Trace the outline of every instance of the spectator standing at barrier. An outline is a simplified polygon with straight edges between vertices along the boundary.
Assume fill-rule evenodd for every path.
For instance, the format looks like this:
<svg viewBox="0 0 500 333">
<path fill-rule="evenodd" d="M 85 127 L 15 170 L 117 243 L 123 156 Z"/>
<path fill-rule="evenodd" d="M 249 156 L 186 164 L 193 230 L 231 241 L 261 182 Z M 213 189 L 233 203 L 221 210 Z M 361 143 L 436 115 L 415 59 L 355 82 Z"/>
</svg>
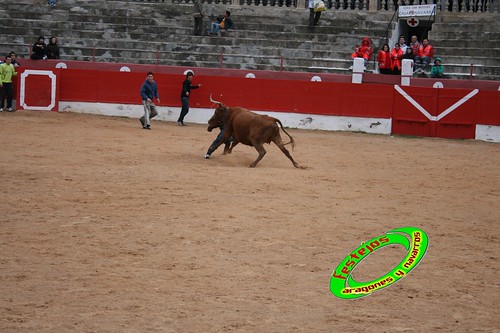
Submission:
<svg viewBox="0 0 500 333">
<path fill-rule="evenodd" d="M 155 117 L 158 113 L 154 101 L 153 103 L 155 97 L 159 105 L 160 101 L 156 82 L 154 81 L 154 77 L 152 72 L 148 72 L 146 79 L 141 88 L 140 93 L 142 99 L 144 110 L 144 115 L 140 119 L 141 124 L 144 129 L 151 130 L 150 120 Z"/>
<path fill-rule="evenodd" d="M 188 114 L 189 110 L 189 100 L 191 93 L 191 89 L 195 89 L 199 88 L 203 85 L 202 84 L 194 85 L 191 84 L 194 74 L 192 71 L 188 71 L 185 80 L 183 81 L 181 93 L 181 100 L 182 106 L 180 115 L 176 123 L 180 126 L 185 126 L 184 121 L 185 116 Z"/>
<path fill-rule="evenodd" d="M 201 2 L 201 0 L 194 0 L 193 7 L 193 15 L 192 13 L 194 20 L 194 35 L 198 36 L 202 36 L 203 34 L 203 17 L 205 16 L 203 10 L 203 6 Z"/>
<path fill-rule="evenodd" d="M 383 44 L 382 49 L 378 52 L 377 56 L 377 60 L 380 74 L 391 74 L 391 63 L 390 50 L 388 44 Z"/>
<path fill-rule="evenodd" d="M 415 66 L 414 61 L 415 63 L 415 57 L 414 55 L 411 47 L 407 47 L 406 52 L 403 56 L 402 59 L 408 59 L 412 61 L 412 68 L 414 72 L 415 70 Z"/>
<path fill-rule="evenodd" d="M 52 36 L 46 48 L 46 55 L 48 59 L 59 59 L 60 57 L 60 53 L 57 38 Z"/>
<path fill-rule="evenodd" d="M 12 109 L 13 91 L 13 87 L 12 78 L 18 75 L 12 63 L 12 59 L 10 55 L 7 55 L 4 63 L 0 64 L 0 100 L 1 102 L 0 107 L 0 111 L 3 111 L 4 105 L 4 101 L 7 100 L 6 108 L 5 110 L 10 112 L 15 111 Z"/>
<path fill-rule="evenodd" d="M 16 67 L 20 67 L 21 65 L 17 60 L 17 54 L 13 51 L 11 51 L 9 55 L 10 55 L 12 63 L 13 66 Z"/>
<path fill-rule="evenodd" d="M 415 61 L 417 68 L 418 73 L 423 73 L 427 68 L 430 63 L 433 56 L 433 48 L 429 43 L 428 39 L 423 39 L 422 44 L 419 49 L 419 53 L 415 55 Z"/>
<path fill-rule="evenodd" d="M 44 42 L 45 38 L 42 36 L 40 36 L 33 46 L 32 49 L 31 59 L 35 60 L 46 59 L 46 45 Z"/>
<path fill-rule="evenodd" d="M 434 65 L 432 66 L 430 74 L 431 78 L 443 78 L 444 68 L 441 58 L 437 57 L 434 62 Z"/>
<path fill-rule="evenodd" d="M 362 39 L 361 45 L 357 45 L 354 52 L 352 55 L 353 60 L 356 57 L 365 59 L 364 60 L 364 62 L 365 70 L 368 63 L 368 62 L 371 58 L 373 51 L 371 45 L 371 40 L 366 37 Z M 352 69 L 352 65 L 351 68 L 349 69 Z"/>
<path fill-rule="evenodd" d="M 230 17 L 230 12 L 226 10 L 224 14 L 217 17 L 216 21 L 211 23 L 211 26 L 209 35 L 213 36 L 214 35 L 219 35 L 220 37 L 220 30 L 222 29 L 227 31 L 233 27 L 233 22 L 231 18 Z"/>
<path fill-rule="evenodd" d="M 391 62 L 391 66 L 392 74 L 399 75 L 401 75 L 401 66 L 402 62 L 403 52 L 400 47 L 399 43 L 396 43 L 394 48 L 392 49 L 390 54 Z"/>
</svg>

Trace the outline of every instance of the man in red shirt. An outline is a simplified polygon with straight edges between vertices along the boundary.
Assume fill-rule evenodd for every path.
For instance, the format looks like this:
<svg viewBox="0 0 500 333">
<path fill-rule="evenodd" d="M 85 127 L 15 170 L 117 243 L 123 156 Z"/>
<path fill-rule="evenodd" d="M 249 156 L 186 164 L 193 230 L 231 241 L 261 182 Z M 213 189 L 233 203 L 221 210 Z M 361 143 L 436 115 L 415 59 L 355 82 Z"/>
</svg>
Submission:
<svg viewBox="0 0 500 333">
<path fill-rule="evenodd" d="M 418 40 L 416 35 L 414 35 L 411 37 L 411 41 L 409 47 L 411 47 L 414 55 L 418 55 L 418 52 L 421 45 Z"/>
<path fill-rule="evenodd" d="M 418 53 L 415 57 L 415 63 L 417 67 L 417 72 L 421 73 L 425 71 L 427 68 L 433 56 L 433 48 L 429 43 L 428 39 L 423 39 L 422 44 L 419 49 Z"/>
</svg>

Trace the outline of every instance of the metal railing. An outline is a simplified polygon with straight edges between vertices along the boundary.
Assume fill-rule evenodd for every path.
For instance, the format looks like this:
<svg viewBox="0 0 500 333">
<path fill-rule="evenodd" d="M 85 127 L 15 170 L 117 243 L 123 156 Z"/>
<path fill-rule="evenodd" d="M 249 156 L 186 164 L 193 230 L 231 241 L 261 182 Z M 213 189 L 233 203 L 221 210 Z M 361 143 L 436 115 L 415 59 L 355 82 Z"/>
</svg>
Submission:
<svg viewBox="0 0 500 333">
<path fill-rule="evenodd" d="M 300 65 L 293 65 L 289 62 L 294 62 L 298 58 L 286 57 L 278 54 L 274 55 L 259 56 L 255 56 L 244 54 L 229 54 L 220 49 L 220 53 L 211 53 L 209 59 L 206 59 L 202 67 L 209 68 L 254 70 L 261 70 L 281 72 L 297 72 L 297 68 L 300 68 L 300 72 L 327 72 L 333 74 L 345 74 L 349 75 L 352 73 L 348 68 L 349 64 L 352 64 L 352 59 L 348 58 L 342 59 L 310 59 L 308 58 L 300 59 L 304 64 Z M 129 58 L 109 56 L 104 57 L 100 56 L 109 49 L 91 47 L 86 50 L 91 54 L 79 55 L 67 55 L 62 52 L 61 57 L 57 62 L 74 61 L 83 61 L 93 63 L 101 63 L 105 62 L 110 63 L 129 64 Z M 178 66 L 182 67 L 189 66 L 197 66 L 193 63 L 165 64 L 162 60 L 165 52 L 157 48 L 154 50 L 141 50 L 145 55 L 149 54 L 149 57 L 143 57 L 142 61 L 134 64 L 159 65 Z M 463 71 L 457 72 L 447 72 L 448 76 L 458 78 L 471 80 L 479 78 L 483 76 L 477 72 L 481 65 L 470 63 L 461 65 Z M 326 66 L 314 66 L 313 63 L 321 62 Z M 250 59 L 257 59 L 264 60 L 261 62 L 253 60 L 247 61 Z M 373 70 L 377 69 L 374 60 L 373 65 Z M 31 50 L 31 44 L 25 46 Z M 341 65 L 341 67 L 333 67 L 336 65 Z M 309 66 L 304 63 L 310 62 Z M 376 52 L 373 57 L 376 58 Z M 368 73 L 373 72 L 370 69 Z"/>
<path fill-rule="evenodd" d="M 500 13 L 500 7 L 499 0 L 378 0 L 370 6 L 370 0 L 325 0 L 325 5 L 330 9 L 360 11 L 391 11 L 396 10 L 399 6 L 412 5 L 437 4 L 438 11 L 468 13 Z M 266 7 L 308 8 L 308 0 L 202 0 L 203 3 L 229 5 L 233 7 L 243 6 Z M 130 0 L 135 2 L 156 3 L 189 4 L 195 0 Z"/>
</svg>

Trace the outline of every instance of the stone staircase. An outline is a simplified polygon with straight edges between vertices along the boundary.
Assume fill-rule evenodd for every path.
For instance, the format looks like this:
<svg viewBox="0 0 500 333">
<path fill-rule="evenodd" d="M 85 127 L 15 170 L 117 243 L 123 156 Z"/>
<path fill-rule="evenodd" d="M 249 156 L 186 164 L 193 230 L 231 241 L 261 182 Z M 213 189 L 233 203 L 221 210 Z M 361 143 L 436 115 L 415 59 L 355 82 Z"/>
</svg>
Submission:
<svg viewBox="0 0 500 333">
<path fill-rule="evenodd" d="M 459 78 L 470 78 L 472 63 L 472 72 L 475 78 L 491 80 L 500 80 L 500 15 L 491 13 L 485 13 L 478 15 L 468 15 L 465 13 L 447 13 L 438 16 L 429 34 L 429 39 L 434 48 L 435 57 L 442 57 L 446 73 L 453 73 L 453 76 Z"/>
<path fill-rule="evenodd" d="M 322 13 L 320 24 L 314 33 L 307 32 L 308 12 L 305 8 L 230 6 L 222 4 L 205 5 L 207 16 L 215 16 L 228 8 L 231 12 L 236 27 L 222 37 L 194 36 L 190 4 L 181 4 L 146 2 L 61 0 L 57 7 L 33 4 L 33 1 L 20 0 L 3 4 L 0 10 L 0 52 L 16 51 L 21 58 L 29 57 L 31 43 L 40 35 L 59 37 L 62 59 L 75 60 L 218 68 L 222 63 L 224 68 L 318 72 L 348 74 L 354 45 L 358 44 L 362 37 L 370 37 L 377 49 L 385 40 L 386 29 L 393 14 L 386 12 L 370 13 L 359 11 L 341 11 L 331 10 Z M 482 32 L 481 37 L 491 36 L 497 44 L 489 43 L 489 50 L 483 49 L 480 57 L 475 57 L 475 48 L 483 48 L 479 45 L 460 51 L 470 40 L 456 40 L 456 34 L 448 34 L 447 25 L 457 24 L 452 19 L 442 16 L 429 35 L 436 50 L 436 55 L 442 56 L 448 73 L 458 73 L 458 77 L 467 77 L 470 70 L 470 62 L 475 64 L 476 78 L 498 79 L 498 32 L 485 33 L 487 22 L 476 30 Z M 478 37 L 474 29 L 467 32 L 472 39 Z M 367 69 L 374 70 L 372 60 Z M 471 60 L 468 64 L 467 54 L 471 54 Z M 204 21 L 208 29 L 209 19 Z M 389 36 L 395 23 L 390 26 Z"/>
<path fill-rule="evenodd" d="M 222 59 L 224 68 L 238 68 L 275 70 L 346 73 L 351 63 L 350 55 L 354 46 L 365 36 L 371 37 L 377 42 L 384 35 L 387 24 L 387 13 L 370 17 L 361 13 L 344 13 L 340 15 L 332 11 L 324 13 L 315 33 L 309 33 L 307 29 L 308 11 L 301 9 L 281 7 L 230 8 L 235 22 L 235 29 L 226 33 L 223 38 L 192 36 L 191 4 L 143 3 L 120 1 L 95 2 L 91 1 L 62 1 L 54 8 L 44 5 L 34 5 L 22 0 L 2 5 L 0 12 L 0 48 L 6 51 L 15 50 L 21 57 L 28 57 L 31 43 L 40 35 L 58 37 L 61 49 L 61 58 L 71 60 L 86 60 L 139 63 L 156 63 L 164 65 L 219 67 Z M 209 15 L 215 16 L 227 9 L 226 5 L 213 5 L 207 11 Z M 205 20 L 208 30 L 209 20 Z"/>
</svg>

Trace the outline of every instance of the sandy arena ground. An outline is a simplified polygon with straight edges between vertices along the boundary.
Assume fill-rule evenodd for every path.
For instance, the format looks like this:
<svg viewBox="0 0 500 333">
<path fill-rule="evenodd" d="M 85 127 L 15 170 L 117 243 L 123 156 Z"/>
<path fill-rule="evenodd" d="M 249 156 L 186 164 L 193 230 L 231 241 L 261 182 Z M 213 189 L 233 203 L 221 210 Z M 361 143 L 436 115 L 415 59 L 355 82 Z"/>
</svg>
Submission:
<svg viewBox="0 0 500 333">
<path fill-rule="evenodd" d="M 173 123 L 153 122 L 151 131 L 142 130 L 137 119 L 64 113 L 34 112 L 0 113 L 0 332 L 434 332 L 500 332 L 499 252 L 500 200 L 500 144 L 482 142 L 313 131 L 289 130 L 299 144 L 292 154 L 307 170 L 296 169 L 274 145 L 256 168 L 247 167 L 257 156 L 255 149 L 240 144 L 231 155 L 222 156 L 218 150 L 209 161 L 201 157 L 216 135 L 201 125 L 177 126 Z M 403 225 L 419 227 L 429 235 L 429 249 L 421 262 L 406 278 L 365 298 L 353 300 L 337 299 L 329 290 L 330 275 L 341 260 L 363 242 Z M 393 245 L 377 251 L 356 268 L 354 276 L 363 282 L 379 277 L 399 263 L 406 253 L 402 247 Z"/>
</svg>

